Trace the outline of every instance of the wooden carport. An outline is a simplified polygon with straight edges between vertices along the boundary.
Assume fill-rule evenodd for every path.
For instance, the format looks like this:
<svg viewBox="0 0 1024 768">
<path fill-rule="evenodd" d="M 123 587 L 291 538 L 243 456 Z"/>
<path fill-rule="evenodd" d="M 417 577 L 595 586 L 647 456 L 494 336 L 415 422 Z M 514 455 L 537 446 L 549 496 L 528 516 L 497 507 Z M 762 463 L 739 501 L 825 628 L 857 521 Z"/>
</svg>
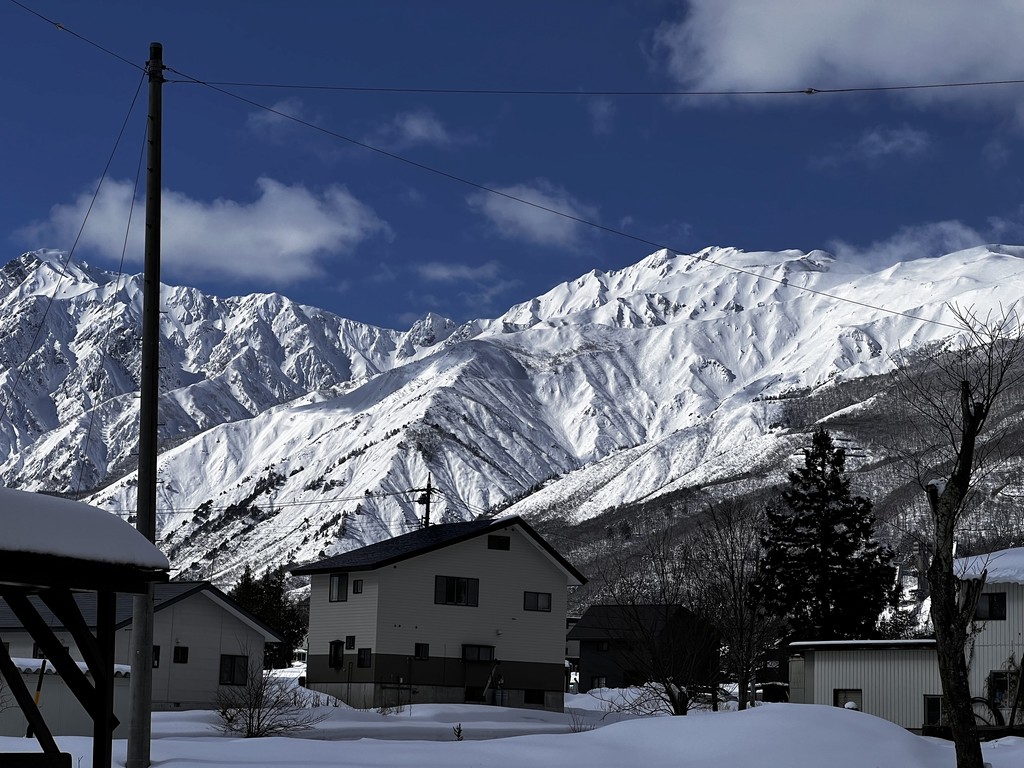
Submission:
<svg viewBox="0 0 1024 768">
<path fill-rule="evenodd" d="M 128 523 L 95 507 L 60 498 L 0 488 L 0 594 L 93 720 L 93 768 L 111 768 L 112 733 L 118 724 L 113 712 L 115 593 L 145 594 L 153 582 L 168 580 L 169 561 Z M 71 766 L 71 755 L 61 752 L 22 677 L 4 646 L 0 643 L 0 672 L 41 747 L 42 753 L 0 753 L 0 764 L 7 768 L 22 766 Z M 79 667 L 28 598 L 35 594 L 71 633 L 93 681 Z M 82 591 L 95 592 L 97 600 L 96 628 L 89 628 L 71 594 Z"/>
</svg>

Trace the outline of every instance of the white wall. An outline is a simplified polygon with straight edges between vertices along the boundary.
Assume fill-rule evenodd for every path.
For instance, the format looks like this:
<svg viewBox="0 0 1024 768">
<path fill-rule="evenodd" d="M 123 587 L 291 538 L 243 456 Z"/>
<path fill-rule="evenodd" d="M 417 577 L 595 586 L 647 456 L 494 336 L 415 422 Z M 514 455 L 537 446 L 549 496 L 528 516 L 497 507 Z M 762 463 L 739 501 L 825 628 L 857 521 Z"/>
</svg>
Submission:
<svg viewBox="0 0 1024 768">
<path fill-rule="evenodd" d="M 45 674 L 39 702 L 39 708 L 53 736 L 91 736 L 93 732 L 93 721 L 59 675 Z M 0 736 L 25 737 L 27 722 L 8 691 L 4 691 L 4 700 L 0 700 Z M 127 727 L 129 715 L 129 681 L 127 677 L 114 677 L 114 712 L 120 722 L 114 733 L 114 739 L 127 738 Z M 22 678 L 30 691 L 35 693 L 38 677 L 37 673 L 23 673 Z M 5 710 L 4 705 L 10 705 Z"/>
</svg>

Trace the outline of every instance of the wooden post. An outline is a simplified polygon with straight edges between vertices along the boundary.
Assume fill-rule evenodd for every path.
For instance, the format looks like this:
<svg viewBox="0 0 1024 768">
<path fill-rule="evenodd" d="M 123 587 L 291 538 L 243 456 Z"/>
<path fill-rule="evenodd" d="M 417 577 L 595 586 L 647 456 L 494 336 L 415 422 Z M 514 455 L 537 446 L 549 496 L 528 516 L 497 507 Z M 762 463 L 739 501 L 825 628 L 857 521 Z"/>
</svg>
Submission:
<svg viewBox="0 0 1024 768">
<path fill-rule="evenodd" d="M 144 285 L 142 328 L 142 365 L 140 387 L 140 427 L 136 527 L 148 540 L 156 543 L 157 424 L 159 385 L 160 247 L 161 193 L 162 89 L 163 79 L 162 44 L 152 42 L 146 71 L 150 81 L 149 100 Z M 149 768 L 152 706 L 153 586 L 149 584 L 146 594 L 134 596 L 131 643 L 131 718 L 128 741 L 127 768 Z"/>
</svg>

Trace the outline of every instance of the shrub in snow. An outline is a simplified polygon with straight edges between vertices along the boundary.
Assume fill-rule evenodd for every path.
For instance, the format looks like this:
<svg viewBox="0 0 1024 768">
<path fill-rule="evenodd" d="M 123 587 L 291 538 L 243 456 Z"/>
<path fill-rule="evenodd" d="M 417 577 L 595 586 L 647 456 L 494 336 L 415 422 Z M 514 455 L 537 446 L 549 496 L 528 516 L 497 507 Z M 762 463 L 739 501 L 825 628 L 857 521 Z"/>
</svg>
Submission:
<svg viewBox="0 0 1024 768">
<path fill-rule="evenodd" d="M 307 698 L 305 689 L 297 687 L 290 681 L 277 676 L 270 670 L 254 670 L 249 674 L 247 686 L 223 686 L 217 695 L 216 706 L 221 722 L 218 727 L 224 732 L 243 735 L 247 738 L 284 734 L 307 730 L 327 718 L 313 708 Z"/>
</svg>

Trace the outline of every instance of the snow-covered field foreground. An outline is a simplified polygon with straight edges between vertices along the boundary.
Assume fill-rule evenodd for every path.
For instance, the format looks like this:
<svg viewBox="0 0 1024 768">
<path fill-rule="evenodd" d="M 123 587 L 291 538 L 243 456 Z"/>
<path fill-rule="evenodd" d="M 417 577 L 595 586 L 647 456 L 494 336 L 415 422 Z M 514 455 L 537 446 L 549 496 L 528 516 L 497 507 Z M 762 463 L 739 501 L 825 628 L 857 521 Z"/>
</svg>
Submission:
<svg viewBox="0 0 1024 768">
<path fill-rule="evenodd" d="M 216 731 L 213 712 L 158 713 L 154 717 L 153 768 L 226 768 L 232 766 L 271 768 L 313 766 L 442 768 L 520 766 L 584 767 L 649 765 L 719 767 L 751 765 L 797 768 L 953 768 L 955 761 L 951 743 L 917 737 L 888 722 L 860 712 L 820 706 L 785 704 L 768 705 L 744 712 L 701 713 L 682 718 L 662 717 L 623 719 L 623 715 L 606 715 L 586 697 L 567 697 L 566 715 L 485 706 L 419 705 L 390 714 L 330 707 L 323 709 L 328 719 L 301 736 L 243 740 L 223 735 Z M 985 745 L 985 758 L 995 768 L 1018 768 L 1024 764 L 1024 739 L 1008 738 Z M 75 755 L 74 764 L 89 765 L 91 760 L 89 739 L 77 737 L 57 738 L 62 749 Z M 0 752 L 36 751 L 35 741 L 0 737 Z M 126 742 L 116 741 L 114 765 L 124 766 Z M 464 741 L 457 741 L 452 728 L 461 723 Z"/>
</svg>

